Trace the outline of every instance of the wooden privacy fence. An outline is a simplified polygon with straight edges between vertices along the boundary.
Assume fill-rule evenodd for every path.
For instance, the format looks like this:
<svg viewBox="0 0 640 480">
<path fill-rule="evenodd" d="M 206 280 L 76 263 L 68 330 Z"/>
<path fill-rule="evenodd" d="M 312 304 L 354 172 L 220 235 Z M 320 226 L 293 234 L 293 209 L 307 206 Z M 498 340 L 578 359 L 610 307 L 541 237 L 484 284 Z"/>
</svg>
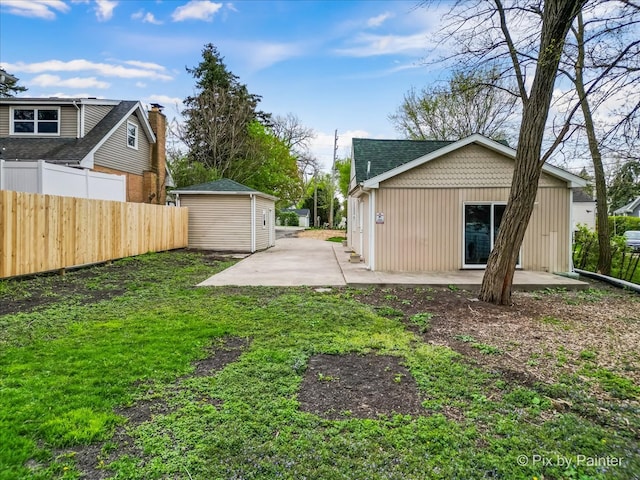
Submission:
<svg viewBox="0 0 640 480">
<path fill-rule="evenodd" d="M 150 252 L 186 247 L 188 243 L 188 209 L 139 203 L 130 203 L 36 194 L 0 190 L 0 278 L 43 272 L 126 257 Z"/>
</svg>

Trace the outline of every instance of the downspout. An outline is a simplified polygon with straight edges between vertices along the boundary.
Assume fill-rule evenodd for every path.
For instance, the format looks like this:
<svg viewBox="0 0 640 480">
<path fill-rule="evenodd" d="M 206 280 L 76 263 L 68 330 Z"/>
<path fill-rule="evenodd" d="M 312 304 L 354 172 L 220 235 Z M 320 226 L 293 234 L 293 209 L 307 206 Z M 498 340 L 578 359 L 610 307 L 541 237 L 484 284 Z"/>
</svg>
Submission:
<svg viewBox="0 0 640 480">
<path fill-rule="evenodd" d="M 72 103 L 77 110 L 77 138 L 81 138 L 83 130 L 82 125 L 82 116 L 80 108 L 77 104 L 75 99 L 74 101 L 73 99 Z"/>
<path fill-rule="evenodd" d="M 574 272 L 574 267 L 572 255 L 573 253 L 574 233 L 573 222 L 573 193 L 574 193 L 572 188 L 570 188 L 569 191 L 569 243 L 568 247 L 569 251 L 568 250 L 569 258 L 569 272 Z"/>
<path fill-rule="evenodd" d="M 375 271 L 375 247 L 376 225 L 375 221 L 376 203 L 376 189 L 371 189 L 369 194 L 370 206 L 370 216 L 369 257 L 369 271 Z"/>
<path fill-rule="evenodd" d="M 256 198 L 254 194 L 250 194 L 251 219 L 251 244 L 250 248 L 252 254 L 256 251 Z"/>
</svg>

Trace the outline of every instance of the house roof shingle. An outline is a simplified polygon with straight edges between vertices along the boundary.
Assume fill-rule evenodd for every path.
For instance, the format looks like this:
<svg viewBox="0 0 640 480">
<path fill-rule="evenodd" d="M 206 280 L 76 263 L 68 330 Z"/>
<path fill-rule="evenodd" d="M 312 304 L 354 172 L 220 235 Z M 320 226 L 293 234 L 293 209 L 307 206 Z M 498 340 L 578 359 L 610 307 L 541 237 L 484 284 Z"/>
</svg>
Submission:
<svg viewBox="0 0 640 480">
<path fill-rule="evenodd" d="M 224 178 L 218 180 L 209 182 L 180 188 L 175 190 L 175 192 L 187 192 L 191 191 L 196 192 L 223 192 L 236 193 L 240 192 L 261 193 L 256 190 L 239 183 L 233 180 Z"/>
<path fill-rule="evenodd" d="M 286 212 L 293 212 L 297 214 L 299 216 L 309 216 L 310 214 L 310 209 L 302 209 L 288 208 L 281 211 Z"/>
<path fill-rule="evenodd" d="M 640 196 L 636 197 L 636 198 L 626 205 L 614 211 L 614 215 L 619 215 L 627 213 L 633 213 L 634 210 L 640 206 Z"/>
<path fill-rule="evenodd" d="M 356 179 L 356 183 L 360 183 L 370 178 L 374 177 L 453 143 L 453 141 L 417 140 L 389 140 L 353 138 L 353 154 Z M 369 171 L 367 176 L 368 161 L 370 162 Z"/>
<path fill-rule="evenodd" d="M 573 191 L 573 202 L 576 203 L 591 202 L 595 202 L 595 199 L 593 198 L 581 188 L 574 188 Z"/>
</svg>

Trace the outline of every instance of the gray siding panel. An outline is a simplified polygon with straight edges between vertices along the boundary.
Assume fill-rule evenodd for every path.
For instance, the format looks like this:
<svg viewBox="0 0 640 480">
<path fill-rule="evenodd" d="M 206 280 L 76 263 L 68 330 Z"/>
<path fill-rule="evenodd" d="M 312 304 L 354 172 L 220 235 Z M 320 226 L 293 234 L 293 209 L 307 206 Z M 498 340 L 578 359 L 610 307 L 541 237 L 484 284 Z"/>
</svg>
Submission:
<svg viewBox="0 0 640 480">
<path fill-rule="evenodd" d="M 10 109 L 8 105 L 2 105 L 0 108 L 0 136 L 9 136 L 9 109 Z"/>
<path fill-rule="evenodd" d="M 78 138 L 78 109 L 74 106 L 60 106 L 60 137 Z"/>
<path fill-rule="evenodd" d="M 127 127 L 127 121 L 123 122 L 118 128 L 95 153 L 94 160 L 94 164 L 104 167 L 138 175 L 142 175 L 145 170 L 150 170 L 150 145 L 136 116 L 132 115 L 127 119 L 138 126 L 138 150 L 128 147 L 126 131 Z"/>
<path fill-rule="evenodd" d="M 83 135 L 85 135 L 101 121 L 113 108 L 113 106 L 107 105 L 84 105 L 84 130 Z"/>
</svg>

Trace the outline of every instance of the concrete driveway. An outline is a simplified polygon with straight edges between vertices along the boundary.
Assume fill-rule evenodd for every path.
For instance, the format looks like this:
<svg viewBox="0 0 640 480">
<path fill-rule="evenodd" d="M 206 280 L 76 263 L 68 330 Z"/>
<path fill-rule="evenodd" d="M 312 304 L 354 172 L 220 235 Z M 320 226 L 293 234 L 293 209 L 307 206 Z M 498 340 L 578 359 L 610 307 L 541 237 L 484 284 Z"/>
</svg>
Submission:
<svg viewBox="0 0 640 480">
<path fill-rule="evenodd" d="M 336 243 L 319 240 L 291 238 L 279 238 L 276 242 L 276 246 L 254 254 L 199 284 L 201 286 L 344 286 L 346 283 L 333 248 Z"/>
<path fill-rule="evenodd" d="M 349 263 L 349 252 L 340 243 L 304 238 L 277 238 L 275 247 L 253 254 L 227 269 L 202 282 L 199 286 L 355 286 L 417 286 L 446 287 L 453 284 L 462 289 L 477 289 L 481 285 L 484 271 L 478 270 L 463 270 L 443 272 L 402 273 L 369 271 L 364 263 Z M 516 271 L 513 284 L 513 290 L 536 290 L 549 287 L 575 289 L 588 287 L 588 283 L 550 273 L 527 271 Z"/>
</svg>

